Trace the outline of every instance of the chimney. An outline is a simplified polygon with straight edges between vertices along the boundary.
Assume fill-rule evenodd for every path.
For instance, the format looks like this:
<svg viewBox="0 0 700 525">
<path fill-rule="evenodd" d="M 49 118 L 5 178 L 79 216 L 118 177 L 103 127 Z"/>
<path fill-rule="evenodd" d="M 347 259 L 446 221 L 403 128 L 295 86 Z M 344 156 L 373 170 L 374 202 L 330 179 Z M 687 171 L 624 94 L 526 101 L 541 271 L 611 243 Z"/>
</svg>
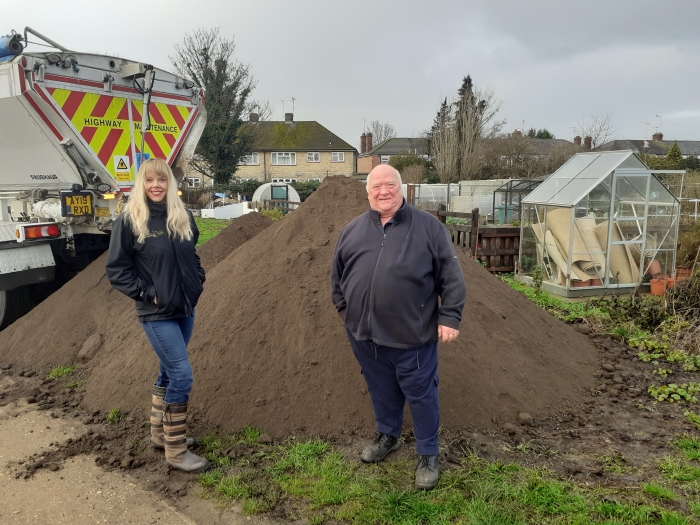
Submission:
<svg viewBox="0 0 700 525">
<path fill-rule="evenodd" d="M 285 113 L 285 122 L 291 123 L 292 121 L 293 123 L 293 113 Z"/>
<path fill-rule="evenodd" d="M 372 150 L 373 146 L 372 139 L 373 141 L 373 136 L 371 132 L 366 134 L 366 147 L 368 152 Z"/>
<path fill-rule="evenodd" d="M 516 138 L 522 138 L 522 134 L 521 130 L 518 129 L 514 129 L 513 133 L 512 131 L 511 137 Z"/>
<path fill-rule="evenodd" d="M 255 112 L 251 112 L 249 115 L 249 121 L 252 122 L 258 122 L 259 120 L 259 114 Z"/>
<path fill-rule="evenodd" d="M 657 132 L 653 134 L 652 139 L 655 141 L 663 141 L 663 133 L 657 131 Z"/>
<path fill-rule="evenodd" d="M 582 142 L 582 140 L 581 136 L 578 135 L 574 137 L 573 141 L 575 146 L 581 146 Z"/>
<path fill-rule="evenodd" d="M 585 150 L 591 150 L 592 146 L 592 137 L 588 136 L 587 135 L 584 139 L 584 146 Z"/>
<path fill-rule="evenodd" d="M 367 150 L 366 132 L 361 135 L 360 143 L 361 149 L 360 153 L 365 153 Z"/>
</svg>

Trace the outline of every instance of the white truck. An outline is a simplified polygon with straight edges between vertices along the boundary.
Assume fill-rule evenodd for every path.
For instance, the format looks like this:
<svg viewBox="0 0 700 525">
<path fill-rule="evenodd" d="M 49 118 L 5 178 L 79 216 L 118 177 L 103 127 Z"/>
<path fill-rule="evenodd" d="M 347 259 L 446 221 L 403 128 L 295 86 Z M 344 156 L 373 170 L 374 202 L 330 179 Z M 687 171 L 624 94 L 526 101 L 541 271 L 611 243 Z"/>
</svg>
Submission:
<svg viewBox="0 0 700 525">
<path fill-rule="evenodd" d="M 155 157 L 166 159 L 180 182 L 207 120 L 202 92 L 189 81 L 148 64 L 112 56 L 71 51 L 30 28 L 25 28 L 23 35 L 15 32 L 0 38 L 0 329 L 17 317 L 41 284 L 80 268 L 108 248 L 111 225 L 128 195 L 141 159 Z M 30 35 L 48 45 L 51 50 L 37 52 L 27 51 Z"/>
</svg>

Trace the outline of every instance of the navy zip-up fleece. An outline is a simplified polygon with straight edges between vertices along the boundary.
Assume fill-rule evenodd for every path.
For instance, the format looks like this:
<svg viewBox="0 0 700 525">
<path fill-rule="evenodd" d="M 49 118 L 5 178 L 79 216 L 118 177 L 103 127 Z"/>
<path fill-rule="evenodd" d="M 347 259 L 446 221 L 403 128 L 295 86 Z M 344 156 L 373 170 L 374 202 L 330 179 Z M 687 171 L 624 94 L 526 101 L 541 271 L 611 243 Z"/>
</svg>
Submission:
<svg viewBox="0 0 700 525">
<path fill-rule="evenodd" d="M 409 349 L 421 347 L 437 340 L 437 324 L 459 329 L 466 293 L 463 275 L 447 230 L 437 219 L 428 213 L 411 206 L 405 202 L 395 214 L 385 231 L 378 212 L 371 209 L 345 226 L 338 239 L 331 267 L 331 296 L 335 307 L 355 339 L 359 341 L 370 340 L 379 345 Z"/>
<path fill-rule="evenodd" d="M 189 211 L 188 214 L 193 235 L 191 239 L 182 241 L 170 238 L 167 232 L 166 219 L 167 206 L 165 202 L 155 203 L 148 201 L 149 209 L 148 234 L 143 243 L 138 242 L 129 224 L 121 214 L 113 224 L 106 268 L 106 274 L 112 286 L 134 300 L 138 317 L 140 322 L 166 320 L 192 316 L 195 307 L 202 292 L 205 279 L 205 273 L 195 249 L 199 234 L 197 227 Z"/>
</svg>

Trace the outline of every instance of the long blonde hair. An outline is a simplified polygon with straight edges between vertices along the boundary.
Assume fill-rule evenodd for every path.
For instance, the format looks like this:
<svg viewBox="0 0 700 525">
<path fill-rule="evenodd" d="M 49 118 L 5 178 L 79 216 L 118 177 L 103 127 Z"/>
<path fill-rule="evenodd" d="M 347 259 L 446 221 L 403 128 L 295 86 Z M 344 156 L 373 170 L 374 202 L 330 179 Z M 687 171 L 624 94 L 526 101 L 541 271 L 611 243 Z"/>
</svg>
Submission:
<svg viewBox="0 0 700 525">
<path fill-rule="evenodd" d="M 125 208 L 124 214 L 131 226 L 133 232 L 139 243 L 143 243 L 149 232 L 148 225 L 150 214 L 145 187 L 145 178 L 148 173 L 156 176 L 165 175 L 168 179 L 168 186 L 166 195 L 167 213 L 167 230 L 170 237 L 182 240 L 188 240 L 192 238 L 192 230 L 187 212 L 177 192 L 178 184 L 169 166 L 164 160 L 153 158 L 142 163 L 138 172 L 128 201 Z"/>
</svg>

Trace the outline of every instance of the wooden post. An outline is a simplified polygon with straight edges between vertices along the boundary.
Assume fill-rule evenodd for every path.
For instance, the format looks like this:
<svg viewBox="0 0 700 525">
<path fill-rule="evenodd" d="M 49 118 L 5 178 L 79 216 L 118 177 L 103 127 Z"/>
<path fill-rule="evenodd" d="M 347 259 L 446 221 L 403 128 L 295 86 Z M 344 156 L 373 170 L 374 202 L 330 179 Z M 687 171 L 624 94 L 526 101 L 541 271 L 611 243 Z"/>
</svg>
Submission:
<svg viewBox="0 0 700 525">
<path fill-rule="evenodd" d="M 407 184 L 407 192 L 406 199 L 409 205 L 415 206 L 415 184 Z"/>
<path fill-rule="evenodd" d="M 470 242 L 473 242 L 473 254 L 476 258 L 478 247 L 479 221 L 479 208 L 472 209 L 471 226 L 471 237 Z"/>
<path fill-rule="evenodd" d="M 442 216 L 438 213 L 438 220 L 444 224 L 446 223 L 446 216 Z M 443 211 L 446 211 L 446 206 L 443 204 L 438 204 L 438 212 Z"/>
</svg>

